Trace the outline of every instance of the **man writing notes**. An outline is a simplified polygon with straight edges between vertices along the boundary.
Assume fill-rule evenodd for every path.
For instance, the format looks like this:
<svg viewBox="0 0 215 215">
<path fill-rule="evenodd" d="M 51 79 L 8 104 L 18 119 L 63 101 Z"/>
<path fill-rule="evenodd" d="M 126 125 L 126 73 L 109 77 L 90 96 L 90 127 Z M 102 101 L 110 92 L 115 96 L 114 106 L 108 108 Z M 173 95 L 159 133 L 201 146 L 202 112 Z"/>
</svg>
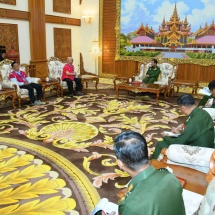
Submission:
<svg viewBox="0 0 215 215">
<path fill-rule="evenodd" d="M 196 106 L 195 101 L 192 96 L 188 94 L 184 94 L 178 98 L 177 102 L 182 113 L 186 115 L 187 116 L 186 120 L 184 124 L 172 129 L 173 134 L 174 133 L 179 134 L 179 136 L 175 138 L 173 138 L 166 136 L 163 137 L 163 141 L 159 141 L 156 146 L 153 154 L 151 158 L 156 160 L 159 156 L 162 149 L 163 148 L 167 148 L 172 144 L 182 144 L 187 145 L 204 147 L 213 148 L 214 144 L 214 128 L 212 119 L 210 115 L 205 111 L 200 109 Z"/>
</svg>

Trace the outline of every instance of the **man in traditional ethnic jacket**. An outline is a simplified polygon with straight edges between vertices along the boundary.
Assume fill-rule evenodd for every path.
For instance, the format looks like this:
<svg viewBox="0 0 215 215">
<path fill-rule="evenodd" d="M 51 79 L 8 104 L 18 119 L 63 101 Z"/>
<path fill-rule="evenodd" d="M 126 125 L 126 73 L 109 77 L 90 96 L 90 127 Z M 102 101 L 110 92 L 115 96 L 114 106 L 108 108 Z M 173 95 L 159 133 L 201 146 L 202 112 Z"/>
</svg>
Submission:
<svg viewBox="0 0 215 215">
<path fill-rule="evenodd" d="M 155 59 L 154 58 L 151 62 L 151 67 L 149 67 L 148 72 L 147 70 L 146 76 L 143 80 L 144 83 L 153 83 L 158 80 L 158 78 L 161 72 L 159 67 L 157 65 L 157 60 Z"/>
<path fill-rule="evenodd" d="M 187 117 L 187 118 L 184 124 L 172 129 L 173 134 L 178 132 L 179 136 L 175 138 L 173 138 L 166 136 L 163 137 L 163 141 L 159 141 L 156 146 L 153 154 L 151 158 L 152 159 L 153 158 L 157 159 L 160 154 L 160 152 L 163 148 L 167 148 L 172 144 L 182 144 L 187 145 L 204 147 L 213 148 L 214 146 L 214 128 L 212 119 L 210 115 L 205 111 L 200 109 L 195 105 L 195 101 L 192 96 L 188 94 L 184 94 L 178 98 L 177 102 L 182 113 L 184 113 Z"/>
<path fill-rule="evenodd" d="M 211 95 L 210 96 L 206 95 L 202 98 L 198 105 L 200 109 L 201 108 L 215 108 L 215 80 L 214 80 L 210 82 L 208 86 L 209 90 L 211 91 Z"/>
<path fill-rule="evenodd" d="M 21 88 L 29 90 L 28 91 L 30 100 L 33 105 L 37 105 L 46 104 L 40 100 L 43 100 L 43 95 L 42 86 L 41 84 L 33 83 L 31 82 L 31 78 L 27 76 L 25 72 L 20 70 L 20 67 L 18 63 L 16 62 L 12 62 L 11 66 L 13 70 L 9 75 L 9 79 L 16 84 Z M 37 96 L 34 95 L 34 89 L 36 90 Z"/>
<path fill-rule="evenodd" d="M 114 142 L 114 151 L 118 160 L 118 164 L 121 169 L 129 174 L 132 178 L 128 185 L 127 193 L 123 196 L 119 202 L 119 214 L 122 215 L 180 215 L 185 215 L 185 209 L 183 200 L 182 195 L 182 187 L 178 179 L 171 173 L 166 170 L 157 170 L 152 166 L 150 165 L 148 157 L 149 152 L 145 138 L 140 134 L 136 132 L 130 131 L 132 132 L 125 132 L 117 136 Z"/>
</svg>

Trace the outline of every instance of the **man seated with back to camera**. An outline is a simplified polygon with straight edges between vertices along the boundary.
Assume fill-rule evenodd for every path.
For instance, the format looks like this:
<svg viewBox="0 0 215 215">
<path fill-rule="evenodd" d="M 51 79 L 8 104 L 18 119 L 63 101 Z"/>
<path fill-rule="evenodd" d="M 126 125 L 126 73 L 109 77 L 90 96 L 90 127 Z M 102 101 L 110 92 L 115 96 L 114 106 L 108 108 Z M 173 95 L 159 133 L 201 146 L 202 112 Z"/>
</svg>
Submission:
<svg viewBox="0 0 215 215">
<path fill-rule="evenodd" d="M 76 95 L 80 96 L 83 95 L 82 88 L 83 90 L 83 87 L 81 81 L 82 81 L 81 78 L 76 78 L 75 76 L 77 75 L 74 71 L 73 59 L 72 57 L 68 57 L 67 59 L 67 63 L 63 68 L 62 77 L 62 81 L 66 81 L 68 88 L 70 96 L 71 97 L 73 97 L 73 81 L 75 81 L 76 85 L 76 91 L 77 91 Z"/>
<path fill-rule="evenodd" d="M 163 141 L 159 141 L 156 146 L 153 154 L 150 159 L 157 159 L 159 156 L 162 149 L 163 148 L 167 148 L 172 144 L 180 144 L 194 146 L 213 148 L 214 146 L 214 128 L 212 119 L 210 115 L 205 111 L 196 106 L 194 98 L 191 95 L 187 94 L 182 94 L 177 100 L 177 102 L 179 106 L 181 112 L 187 116 L 186 120 L 185 120 L 184 124 L 180 125 L 176 128 L 172 128 L 172 132 L 178 134 L 179 134 L 179 136 L 175 138 L 167 136 L 163 136 Z"/>
<path fill-rule="evenodd" d="M 124 171 L 128 173 L 132 178 L 128 185 L 127 193 L 122 198 L 119 202 L 119 214 L 122 215 L 172 215 L 185 215 L 185 209 L 182 194 L 183 189 L 178 179 L 171 173 L 168 170 L 164 169 L 157 170 L 150 164 L 149 159 L 150 150 L 148 149 L 146 140 L 142 135 L 136 132 L 131 131 L 119 134 L 114 141 L 114 151 L 117 158 L 119 168 Z"/>
<path fill-rule="evenodd" d="M 22 89 L 27 89 L 28 91 L 30 100 L 33 105 L 39 105 L 44 104 L 46 103 L 41 101 L 43 97 L 42 85 L 35 83 L 31 83 L 31 78 L 27 76 L 25 72 L 20 70 L 20 67 L 18 63 L 14 61 L 15 62 L 12 62 L 11 66 L 13 69 L 13 70 L 9 75 L 9 79 L 16 84 Z M 34 94 L 34 89 L 35 89 L 37 94 L 37 99 Z"/>
<path fill-rule="evenodd" d="M 209 90 L 210 90 L 211 94 L 210 96 L 206 95 L 205 94 L 201 100 L 200 99 L 199 105 L 198 103 L 199 108 L 215 108 L 215 80 L 214 80 L 210 82 L 208 86 Z"/>
</svg>

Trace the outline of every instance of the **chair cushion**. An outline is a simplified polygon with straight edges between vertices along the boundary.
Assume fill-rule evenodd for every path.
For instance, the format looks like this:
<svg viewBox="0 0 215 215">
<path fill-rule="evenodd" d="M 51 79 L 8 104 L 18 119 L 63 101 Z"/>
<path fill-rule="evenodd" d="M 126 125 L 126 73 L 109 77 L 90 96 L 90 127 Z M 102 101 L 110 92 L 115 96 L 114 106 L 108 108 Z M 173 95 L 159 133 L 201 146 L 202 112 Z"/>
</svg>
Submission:
<svg viewBox="0 0 215 215">
<path fill-rule="evenodd" d="M 201 195 L 190 191 L 185 189 L 183 189 L 183 197 L 186 213 L 186 215 L 194 215 L 194 214 L 198 209 L 201 202 L 204 197 Z"/>
<path fill-rule="evenodd" d="M 142 83 L 143 78 L 145 75 L 145 65 L 142 63 L 139 67 L 139 71 L 140 69 L 139 74 L 138 76 L 135 76 L 135 81 L 141 81 Z"/>
<path fill-rule="evenodd" d="M 199 207 L 199 208 L 195 214 L 202 215 L 210 215 L 215 214 L 215 177 L 214 177 L 209 184 L 207 189 L 206 194 L 203 199 Z"/>
<path fill-rule="evenodd" d="M 202 147 L 193 146 L 183 145 L 173 144 L 175 145 L 170 145 L 170 146 L 167 151 L 167 159 L 168 157 L 167 163 L 179 165 L 184 166 L 198 170 L 202 172 L 207 173 L 209 170 L 209 164 L 211 156 L 214 151 L 214 149 Z"/>
</svg>

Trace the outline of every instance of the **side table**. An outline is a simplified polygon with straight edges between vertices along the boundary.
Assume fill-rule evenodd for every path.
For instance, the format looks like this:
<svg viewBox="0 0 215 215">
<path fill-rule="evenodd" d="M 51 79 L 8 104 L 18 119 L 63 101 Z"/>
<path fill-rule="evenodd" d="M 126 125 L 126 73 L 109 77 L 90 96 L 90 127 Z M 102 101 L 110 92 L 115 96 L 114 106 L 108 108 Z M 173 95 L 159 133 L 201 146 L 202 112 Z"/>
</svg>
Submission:
<svg viewBox="0 0 215 215">
<path fill-rule="evenodd" d="M 47 82 L 44 81 L 40 83 L 42 85 L 43 95 L 43 100 L 45 101 L 46 90 L 50 90 L 51 93 L 53 91 L 51 90 L 56 90 L 56 94 L 58 98 L 59 94 L 59 91 L 62 96 L 62 88 L 60 84 L 60 82 L 53 81 Z"/>
<path fill-rule="evenodd" d="M 174 87 L 177 87 L 177 93 L 178 95 L 179 87 L 182 86 L 187 86 L 192 88 L 192 96 L 194 93 L 197 94 L 197 90 L 199 85 L 199 82 L 198 81 L 186 80 L 176 80 L 172 82 L 172 88 L 171 86 L 172 90 L 171 95 L 173 96 L 175 92 Z"/>
<path fill-rule="evenodd" d="M 12 101 L 11 102 L 14 109 L 16 108 L 14 102 L 17 97 L 15 89 L 4 88 L 3 87 L 1 91 L 0 89 L 0 100 L 4 100 L 4 106 L 7 102 L 7 100 L 10 96 L 12 99 Z"/>
</svg>

